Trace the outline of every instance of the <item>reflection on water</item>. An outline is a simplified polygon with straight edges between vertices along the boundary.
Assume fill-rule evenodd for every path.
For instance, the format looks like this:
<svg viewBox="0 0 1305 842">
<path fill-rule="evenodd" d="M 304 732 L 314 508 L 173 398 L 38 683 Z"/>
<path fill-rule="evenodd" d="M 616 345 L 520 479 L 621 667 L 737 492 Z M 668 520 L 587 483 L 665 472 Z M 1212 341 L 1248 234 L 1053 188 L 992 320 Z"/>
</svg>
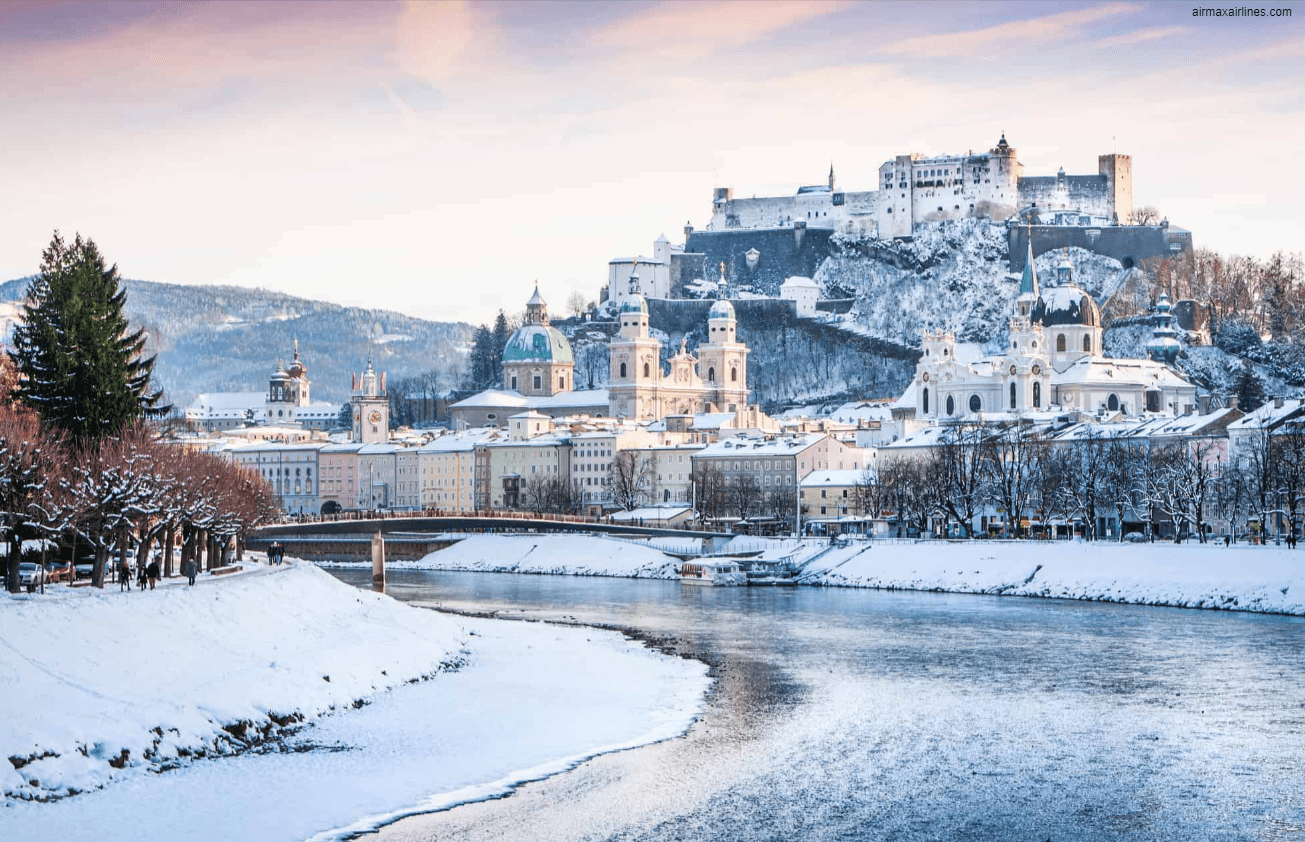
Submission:
<svg viewBox="0 0 1305 842">
<path fill-rule="evenodd" d="M 492 574 L 395 571 L 388 582 L 391 595 L 421 605 L 507 616 L 627 626 L 716 665 L 718 684 L 701 722 L 684 739 L 595 760 L 572 772 L 525 788 L 510 798 L 401 822 L 381 832 L 379 839 L 938 840 L 1300 839 L 1305 820 L 1305 622 L 1292 618 L 1045 600 L 811 588 L 681 588 L 677 582 Z M 364 586 L 370 573 L 349 570 L 340 577 Z"/>
</svg>

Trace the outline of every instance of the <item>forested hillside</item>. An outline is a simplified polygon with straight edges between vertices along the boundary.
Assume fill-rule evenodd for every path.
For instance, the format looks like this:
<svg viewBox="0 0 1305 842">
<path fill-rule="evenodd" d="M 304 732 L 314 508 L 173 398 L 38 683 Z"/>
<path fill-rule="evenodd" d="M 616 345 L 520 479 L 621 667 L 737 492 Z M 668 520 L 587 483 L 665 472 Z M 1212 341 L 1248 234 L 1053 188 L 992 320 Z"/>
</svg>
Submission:
<svg viewBox="0 0 1305 842">
<path fill-rule="evenodd" d="M 184 407 L 201 391 L 263 391 L 278 359 L 290 360 L 293 340 L 298 337 L 302 358 L 308 367 L 313 399 L 340 403 L 348 399 L 351 372 L 361 370 L 370 354 L 377 368 L 387 370 L 391 381 L 433 372 L 440 389 L 455 388 L 464 367 L 472 329 L 468 324 L 432 322 L 391 311 L 347 307 L 266 290 L 218 286 L 197 286 L 126 280 L 126 314 L 133 324 L 144 326 L 150 335 L 149 351 L 158 355 L 156 378 L 174 404 Z M 0 302 L 21 302 L 30 279 L 19 279 L 0 284 Z"/>
</svg>

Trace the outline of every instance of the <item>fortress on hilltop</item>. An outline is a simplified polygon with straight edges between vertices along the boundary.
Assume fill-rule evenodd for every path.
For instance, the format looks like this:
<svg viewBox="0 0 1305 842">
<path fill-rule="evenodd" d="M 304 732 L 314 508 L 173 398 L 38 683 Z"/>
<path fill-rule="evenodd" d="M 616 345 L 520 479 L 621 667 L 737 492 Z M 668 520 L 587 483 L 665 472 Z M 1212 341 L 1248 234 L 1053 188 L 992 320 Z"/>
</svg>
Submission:
<svg viewBox="0 0 1305 842">
<path fill-rule="evenodd" d="M 731 187 L 715 188 L 710 230 L 789 227 L 797 224 L 880 238 L 911 236 L 914 223 L 977 216 L 1003 220 L 1023 208 L 1034 206 L 1044 211 L 1071 210 L 1115 224 L 1129 224 L 1133 214 L 1132 163 L 1130 155 L 1112 153 L 1098 156 L 1098 173 L 1089 175 L 1067 175 L 1062 167 L 1055 176 L 1025 176 L 1016 151 L 1003 134 L 993 147 L 983 152 L 926 157 L 919 153 L 902 154 L 880 165 L 877 189 L 857 191 L 839 190 L 832 164 L 826 184 L 803 186 L 792 196 L 735 198 Z"/>
</svg>

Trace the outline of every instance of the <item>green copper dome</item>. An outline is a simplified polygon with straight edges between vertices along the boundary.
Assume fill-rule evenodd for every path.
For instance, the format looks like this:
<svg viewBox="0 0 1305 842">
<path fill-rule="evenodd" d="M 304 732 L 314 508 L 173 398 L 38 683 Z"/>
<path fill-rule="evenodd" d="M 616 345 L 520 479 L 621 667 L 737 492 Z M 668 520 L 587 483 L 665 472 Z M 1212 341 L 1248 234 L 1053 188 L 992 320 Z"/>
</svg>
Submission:
<svg viewBox="0 0 1305 842">
<path fill-rule="evenodd" d="M 649 313 L 645 298 L 641 294 L 635 293 L 627 298 L 622 304 L 619 312 L 624 313 L 629 313 L 636 312 L 645 314 Z"/>
<path fill-rule="evenodd" d="M 516 330 L 509 339 L 504 350 L 503 359 L 504 363 L 519 362 L 544 362 L 573 364 L 574 360 L 571 346 L 563 334 L 555 328 L 542 324 L 526 324 Z"/>
</svg>

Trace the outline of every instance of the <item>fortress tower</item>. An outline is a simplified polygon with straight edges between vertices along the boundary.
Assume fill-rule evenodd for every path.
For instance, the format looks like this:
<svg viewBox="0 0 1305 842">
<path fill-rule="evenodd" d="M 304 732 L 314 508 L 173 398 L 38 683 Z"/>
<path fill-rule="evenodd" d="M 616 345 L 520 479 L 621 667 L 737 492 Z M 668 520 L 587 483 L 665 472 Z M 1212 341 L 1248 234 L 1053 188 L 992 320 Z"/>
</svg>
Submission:
<svg viewBox="0 0 1305 842">
<path fill-rule="evenodd" d="M 1126 225 L 1131 223 L 1134 207 L 1133 201 L 1131 159 L 1129 155 L 1113 153 L 1099 156 L 1099 174 L 1105 177 L 1109 199 L 1118 223 Z"/>
</svg>

